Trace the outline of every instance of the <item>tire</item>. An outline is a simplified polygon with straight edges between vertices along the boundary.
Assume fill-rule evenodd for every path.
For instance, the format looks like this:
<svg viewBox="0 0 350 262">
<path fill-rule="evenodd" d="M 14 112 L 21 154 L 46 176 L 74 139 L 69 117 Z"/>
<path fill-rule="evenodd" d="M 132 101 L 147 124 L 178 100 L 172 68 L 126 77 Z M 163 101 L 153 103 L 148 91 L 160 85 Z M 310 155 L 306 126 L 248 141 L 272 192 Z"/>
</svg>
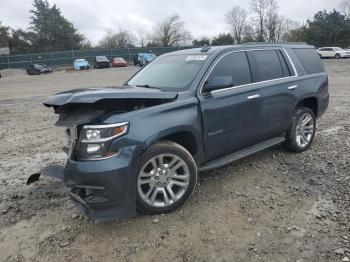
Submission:
<svg viewBox="0 0 350 262">
<path fill-rule="evenodd" d="M 144 152 L 141 156 L 137 174 L 137 184 L 136 195 L 137 210 L 144 214 L 159 214 L 171 212 L 179 207 L 189 198 L 195 187 L 197 180 L 197 167 L 194 159 L 190 153 L 185 148 L 178 144 L 167 140 L 156 143 Z M 161 166 L 159 159 L 162 159 L 163 164 L 163 168 Z"/>
<path fill-rule="evenodd" d="M 342 56 L 338 53 L 335 55 L 335 59 L 340 59 L 341 57 Z"/>
<path fill-rule="evenodd" d="M 313 141 L 315 135 L 316 129 L 316 118 L 314 112 L 310 108 L 304 107 L 299 107 L 295 109 L 293 118 L 292 125 L 290 129 L 287 133 L 286 140 L 283 144 L 284 148 L 288 151 L 295 152 L 302 152 L 308 149 L 311 145 Z M 303 127 L 303 120 L 305 124 Z"/>
</svg>

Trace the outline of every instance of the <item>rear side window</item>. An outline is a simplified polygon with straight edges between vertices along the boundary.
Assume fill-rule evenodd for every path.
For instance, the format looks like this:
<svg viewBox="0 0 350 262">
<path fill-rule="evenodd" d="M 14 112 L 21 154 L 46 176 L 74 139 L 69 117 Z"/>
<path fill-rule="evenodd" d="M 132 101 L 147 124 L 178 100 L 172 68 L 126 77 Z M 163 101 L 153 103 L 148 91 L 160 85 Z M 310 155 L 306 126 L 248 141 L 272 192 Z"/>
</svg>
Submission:
<svg viewBox="0 0 350 262">
<path fill-rule="evenodd" d="M 252 81 L 250 69 L 246 53 L 247 52 L 236 52 L 225 55 L 216 65 L 211 74 L 209 78 L 209 82 L 214 77 L 232 76 L 233 80 L 234 86 L 237 86 L 251 83 Z"/>
<path fill-rule="evenodd" d="M 293 50 L 303 66 L 305 70 L 308 74 L 320 73 L 325 71 L 320 59 L 320 58 L 315 49 L 310 48 L 306 49 L 307 48 L 303 49 L 293 49 Z"/>
<path fill-rule="evenodd" d="M 287 68 L 282 68 L 281 63 L 281 59 L 278 54 L 276 50 L 261 50 L 257 51 L 254 51 L 255 61 L 256 59 L 256 65 L 259 71 L 260 75 L 259 81 L 263 81 L 281 78 L 285 77 L 284 69 L 285 71 L 286 69 Z M 284 64 L 285 62 L 286 61 L 282 61 Z"/>
</svg>

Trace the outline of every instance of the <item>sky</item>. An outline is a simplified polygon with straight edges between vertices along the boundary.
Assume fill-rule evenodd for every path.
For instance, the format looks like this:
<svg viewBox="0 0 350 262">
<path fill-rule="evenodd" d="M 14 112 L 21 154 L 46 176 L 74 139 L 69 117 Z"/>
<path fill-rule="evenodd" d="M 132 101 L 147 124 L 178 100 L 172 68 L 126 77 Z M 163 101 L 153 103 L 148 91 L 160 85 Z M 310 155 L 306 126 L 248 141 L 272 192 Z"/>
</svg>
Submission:
<svg viewBox="0 0 350 262">
<path fill-rule="evenodd" d="M 174 14 L 179 14 L 185 22 L 187 28 L 195 39 L 204 36 L 212 37 L 222 32 L 229 32 L 228 28 L 224 20 L 224 13 L 233 6 L 236 5 L 249 9 L 249 0 L 135 0 L 49 0 L 49 3 L 57 5 L 61 10 L 63 15 L 82 33 L 94 44 L 98 43 L 108 29 L 117 30 L 131 30 L 136 34 L 140 27 L 151 30 L 156 23 Z M 308 18 L 312 18 L 315 13 L 320 10 L 330 10 L 339 8 L 340 0 L 279 0 L 280 13 L 289 18 L 300 23 L 305 22 Z M 32 0 L 0 0 L 0 20 L 2 24 L 16 29 L 20 28 L 25 29 L 29 28 L 30 16 L 29 10 L 32 8 Z"/>
</svg>

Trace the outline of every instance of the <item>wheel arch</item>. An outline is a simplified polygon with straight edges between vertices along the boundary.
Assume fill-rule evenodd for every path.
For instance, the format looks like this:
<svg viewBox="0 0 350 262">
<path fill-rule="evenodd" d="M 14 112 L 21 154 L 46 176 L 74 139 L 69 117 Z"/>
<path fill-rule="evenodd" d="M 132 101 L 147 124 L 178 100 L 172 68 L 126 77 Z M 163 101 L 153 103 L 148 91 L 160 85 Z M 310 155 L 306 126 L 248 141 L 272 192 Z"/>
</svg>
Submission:
<svg viewBox="0 0 350 262">
<path fill-rule="evenodd" d="M 310 108 L 314 113 L 317 118 L 318 112 L 318 101 L 316 97 L 307 97 L 305 98 L 304 98 L 298 102 L 295 108 L 303 106 L 304 107 Z"/>
<path fill-rule="evenodd" d="M 146 141 L 143 152 L 152 145 L 159 141 L 164 140 L 168 140 L 177 143 L 182 146 L 191 153 L 191 154 L 196 160 L 201 153 L 200 143 L 198 135 L 196 135 L 195 131 L 190 128 L 184 128 L 180 129 L 175 129 L 177 130 L 172 129 L 161 132 L 156 136 L 152 137 Z"/>
</svg>

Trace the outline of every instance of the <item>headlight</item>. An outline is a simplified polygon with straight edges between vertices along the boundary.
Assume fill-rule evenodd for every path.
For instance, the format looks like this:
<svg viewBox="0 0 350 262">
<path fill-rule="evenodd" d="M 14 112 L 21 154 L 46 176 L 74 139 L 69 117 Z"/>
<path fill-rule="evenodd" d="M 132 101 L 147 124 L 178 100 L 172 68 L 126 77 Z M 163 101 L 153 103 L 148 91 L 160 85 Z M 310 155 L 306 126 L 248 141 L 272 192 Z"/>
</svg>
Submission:
<svg viewBox="0 0 350 262">
<path fill-rule="evenodd" d="M 94 160 L 102 158 L 110 157 L 116 154 L 118 152 L 109 150 L 110 145 L 113 140 L 127 133 L 129 124 L 126 122 L 121 123 L 108 125 L 90 125 L 84 126 L 81 132 L 80 138 L 79 149 L 79 159 L 86 160 Z"/>
</svg>

